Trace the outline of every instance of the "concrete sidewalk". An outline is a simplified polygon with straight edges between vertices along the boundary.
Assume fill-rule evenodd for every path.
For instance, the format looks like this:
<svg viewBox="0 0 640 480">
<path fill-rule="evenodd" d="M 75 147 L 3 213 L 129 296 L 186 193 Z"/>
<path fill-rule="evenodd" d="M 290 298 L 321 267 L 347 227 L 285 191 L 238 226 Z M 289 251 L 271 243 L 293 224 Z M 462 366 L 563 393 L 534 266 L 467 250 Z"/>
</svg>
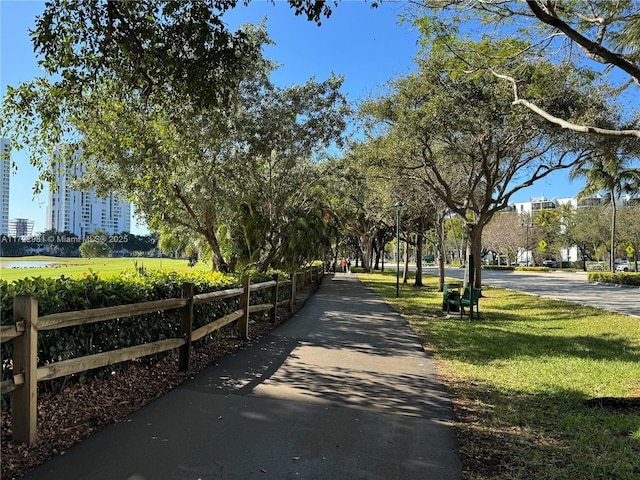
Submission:
<svg viewBox="0 0 640 480">
<path fill-rule="evenodd" d="M 450 480 L 462 478 L 461 466 L 456 454 L 451 405 L 443 388 L 438 382 L 433 364 L 404 320 L 353 276 L 340 274 L 325 277 L 319 290 L 295 316 L 277 330 L 212 366 L 116 425 L 110 426 L 22 477 L 26 479 L 76 480 L 241 479 L 417 479 Z"/>
</svg>

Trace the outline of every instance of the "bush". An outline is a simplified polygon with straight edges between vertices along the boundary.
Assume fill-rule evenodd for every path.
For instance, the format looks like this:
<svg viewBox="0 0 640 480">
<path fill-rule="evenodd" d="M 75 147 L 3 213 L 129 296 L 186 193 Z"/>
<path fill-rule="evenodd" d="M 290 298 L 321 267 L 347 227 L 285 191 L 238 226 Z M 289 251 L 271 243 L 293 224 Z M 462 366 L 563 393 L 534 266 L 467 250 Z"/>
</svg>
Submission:
<svg viewBox="0 0 640 480">
<path fill-rule="evenodd" d="M 514 271 L 520 271 L 541 272 L 549 272 L 550 268 L 549 267 L 539 266 L 516 266 Z"/>
<path fill-rule="evenodd" d="M 517 268 L 515 266 L 495 265 L 483 265 L 482 269 L 486 270 L 490 270 L 509 271 L 513 271 Z"/>
<path fill-rule="evenodd" d="M 13 325 L 13 303 L 16 296 L 22 294 L 32 294 L 38 298 L 38 316 L 44 316 L 52 314 L 181 297 L 184 282 L 193 282 L 195 294 L 240 287 L 242 283 L 238 277 L 217 272 L 196 272 L 180 273 L 169 271 L 126 271 L 117 276 L 101 277 L 94 273 L 87 274 L 80 278 L 47 278 L 35 277 L 9 282 L 1 280 L 0 316 L 2 325 Z M 181 312 L 177 309 L 140 315 L 91 324 L 38 332 L 38 361 L 40 365 L 180 336 Z M 193 328 L 196 329 L 239 308 L 239 296 L 194 306 Z M 12 363 L 12 342 L 4 342 L 2 346 L 2 380 L 9 376 Z M 252 293 L 251 303 L 271 303 L 271 288 Z M 271 273 L 249 272 L 253 284 L 271 279 Z M 280 288 L 279 297 L 282 301 L 290 297 L 290 287 Z M 284 272 L 279 272 L 284 279 Z"/>
<path fill-rule="evenodd" d="M 588 281 L 593 282 L 608 283 L 622 285 L 640 286 L 640 273 L 628 272 L 618 272 L 614 273 L 606 272 L 590 272 L 588 275 Z"/>
</svg>

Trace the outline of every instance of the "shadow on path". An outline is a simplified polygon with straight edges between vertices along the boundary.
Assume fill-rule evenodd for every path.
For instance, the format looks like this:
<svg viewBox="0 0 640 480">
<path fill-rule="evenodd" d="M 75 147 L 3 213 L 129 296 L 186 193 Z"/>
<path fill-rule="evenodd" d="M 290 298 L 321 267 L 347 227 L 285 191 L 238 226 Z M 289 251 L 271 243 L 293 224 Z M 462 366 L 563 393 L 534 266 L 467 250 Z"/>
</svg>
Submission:
<svg viewBox="0 0 640 480">
<path fill-rule="evenodd" d="M 225 358 L 120 423 L 107 428 L 31 472 L 24 479 L 123 479 L 134 480 L 179 479 L 246 479 L 255 477 L 277 479 L 462 479 L 461 466 L 456 454 L 450 403 L 436 376 L 433 364 L 404 320 L 378 297 L 350 275 L 326 276 L 318 292 L 283 326 Z"/>
</svg>

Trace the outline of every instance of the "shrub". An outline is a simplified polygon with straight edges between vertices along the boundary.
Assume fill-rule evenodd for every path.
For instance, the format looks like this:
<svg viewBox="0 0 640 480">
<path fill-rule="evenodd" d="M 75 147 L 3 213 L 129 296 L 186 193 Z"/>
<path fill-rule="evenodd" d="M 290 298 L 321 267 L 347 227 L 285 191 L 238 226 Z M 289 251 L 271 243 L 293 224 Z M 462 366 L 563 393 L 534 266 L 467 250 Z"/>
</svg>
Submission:
<svg viewBox="0 0 640 480">
<path fill-rule="evenodd" d="M 131 271 L 124 272 L 116 276 L 101 277 L 92 272 L 79 278 L 47 278 L 35 277 L 9 282 L 1 280 L 0 316 L 2 325 L 13 325 L 13 303 L 16 296 L 22 294 L 32 294 L 38 298 L 38 315 L 43 316 L 58 313 L 145 302 L 149 301 L 181 297 L 184 282 L 194 283 L 194 295 L 242 286 L 239 277 L 215 272 L 197 272 L 179 273 L 171 271 Z M 181 310 L 169 310 L 102 322 L 39 332 L 38 337 L 38 361 L 40 365 L 179 336 L 180 332 Z M 194 306 L 193 329 L 198 328 L 239 308 L 239 296 Z M 12 363 L 12 342 L 4 342 L 2 346 L 2 380 L 9 376 Z M 269 303 L 271 299 L 271 288 L 252 293 L 252 303 Z M 249 272 L 252 283 L 270 280 L 272 273 Z M 290 287 L 282 288 L 279 292 L 280 301 L 290 297 Z M 278 272 L 284 279 L 286 274 Z"/>
<path fill-rule="evenodd" d="M 549 272 L 550 268 L 549 267 L 539 266 L 516 266 L 514 271 L 522 271 L 543 272 Z"/>
<path fill-rule="evenodd" d="M 640 273 L 628 272 L 618 272 L 614 273 L 606 272 L 590 272 L 588 275 L 588 281 L 593 282 L 608 283 L 622 285 L 640 286 Z"/>
<path fill-rule="evenodd" d="M 482 269 L 487 270 L 492 270 L 509 271 L 513 271 L 517 268 L 515 266 L 495 265 L 483 265 Z"/>
</svg>

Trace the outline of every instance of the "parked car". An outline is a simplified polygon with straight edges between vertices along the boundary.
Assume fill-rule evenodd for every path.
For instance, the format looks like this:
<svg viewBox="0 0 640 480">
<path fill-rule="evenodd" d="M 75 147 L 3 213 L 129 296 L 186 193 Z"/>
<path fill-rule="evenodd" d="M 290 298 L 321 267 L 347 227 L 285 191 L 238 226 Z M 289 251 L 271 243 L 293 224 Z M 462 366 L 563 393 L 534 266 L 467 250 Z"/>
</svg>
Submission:
<svg viewBox="0 0 640 480">
<path fill-rule="evenodd" d="M 544 267 L 548 267 L 550 268 L 555 266 L 555 261 L 553 260 L 544 260 L 542 263 L 542 264 Z"/>
<path fill-rule="evenodd" d="M 615 271 L 618 272 L 625 272 L 634 271 L 634 265 L 627 262 L 623 263 L 620 263 L 615 266 Z"/>
</svg>

